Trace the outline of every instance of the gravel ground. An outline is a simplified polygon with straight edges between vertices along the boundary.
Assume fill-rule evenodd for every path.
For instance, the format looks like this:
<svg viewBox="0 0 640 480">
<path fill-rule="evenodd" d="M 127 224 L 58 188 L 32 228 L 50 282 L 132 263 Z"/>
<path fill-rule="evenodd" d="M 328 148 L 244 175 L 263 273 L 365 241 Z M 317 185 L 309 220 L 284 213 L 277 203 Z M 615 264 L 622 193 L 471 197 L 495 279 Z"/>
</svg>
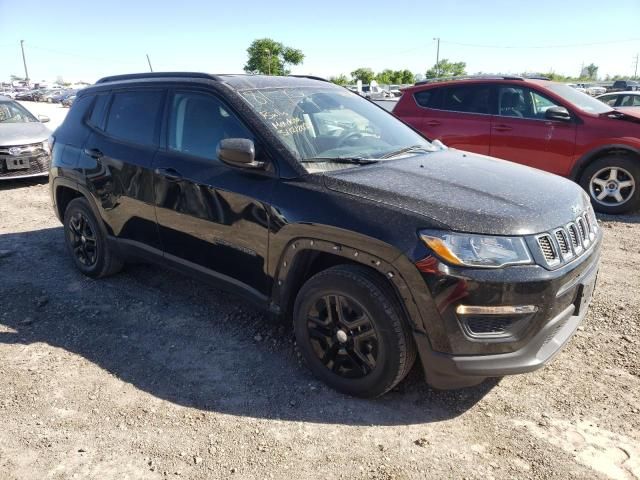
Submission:
<svg viewBox="0 0 640 480">
<path fill-rule="evenodd" d="M 419 479 L 424 478 L 616 478 L 640 478 L 640 308 L 640 215 L 600 218 L 606 237 L 599 280 L 589 315 L 567 348 L 545 370 L 489 382 L 475 388 L 454 392 L 437 392 L 424 385 L 419 367 L 395 390 L 375 401 L 358 400 L 333 392 L 314 379 L 297 358 L 289 325 L 278 323 L 236 298 L 169 271 L 145 265 L 129 266 L 122 274 L 94 282 L 76 272 L 64 249 L 62 229 L 52 212 L 46 182 L 0 182 L 0 479 L 325 478 Z"/>
</svg>

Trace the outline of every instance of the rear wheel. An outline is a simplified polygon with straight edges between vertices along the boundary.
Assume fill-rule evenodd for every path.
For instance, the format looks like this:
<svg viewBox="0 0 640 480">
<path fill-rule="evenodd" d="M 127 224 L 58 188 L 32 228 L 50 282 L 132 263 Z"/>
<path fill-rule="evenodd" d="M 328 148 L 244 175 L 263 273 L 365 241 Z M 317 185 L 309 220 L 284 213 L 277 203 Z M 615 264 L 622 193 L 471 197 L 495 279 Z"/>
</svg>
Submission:
<svg viewBox="0 0 640 480">
<path fill-rule="evenodd" d="M 368 398 L 382 395 L 392 388 L 404 378 L 411 368 L 416 358 L 416 350 L 411 333 L 402 311 L 385 279 L 364 267 L 349 265 L 344 265 L 331 268 L 317 274 L 304 284 L 297 296 L 294 309 L 294 328 L 299 351 L 314 374 L 334 389 L 351 395 Z"/>
<path fill-rule="evenodd" d="M 85 198 L 76 198 L 69 203 L 64 214 L 64 229 L 66 246 L 76 266 L 81 272 L 90 277 L 99 278 L 116 273 L 122 269 L 123 264 L 119 257 L 112 251 L 107 242 L 107 238 L 91 209 L 88 202 Z"/>
<path fill-rule="evenodd" d="M 594 209 L 602 213 L 615 214 L 631 211 L 640 207 L 640 162 L 630 157 L 613 155 L 598 159 L 589 165 L 585 170 L 580 180 L 580 185 L 589 193 Z"/>
</svg>

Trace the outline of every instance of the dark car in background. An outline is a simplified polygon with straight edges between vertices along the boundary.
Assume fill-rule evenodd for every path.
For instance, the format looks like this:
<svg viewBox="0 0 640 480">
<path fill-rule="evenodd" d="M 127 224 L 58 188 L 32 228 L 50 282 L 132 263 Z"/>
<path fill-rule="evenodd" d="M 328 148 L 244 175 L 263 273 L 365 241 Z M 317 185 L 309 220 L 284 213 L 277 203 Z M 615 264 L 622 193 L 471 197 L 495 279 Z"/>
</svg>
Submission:
<svg viewBox="0 0 640 480">
<path fill-rule="evenodd" d="M 508 160 L 541 169 L 571 179 L 580 184 L 589 195 L 595 209 L 604 213 L 622 213 L 640 208 L 640 111 L 619 111 L 567 85 L 540 79 L 530 79 L 519 77 L 472 77 L 470 78 L 423 82 L 406 89 L 392 112 L 431 139 L 438 139 L 451 147 Z"/>
<path fill-rule="evenodd" d="M 607 92 L 628 91 L 640 91 L 640 82 L 632 80 L 618 80 L 613 83 L 612 87 L 607 90 Z"/>
<path fill-rule="evenodd" d="M 152 73 L 108 77 L 79 92 L 71 110 L 52 138 L 51 196 L 54 210 L 64 226 L 64 238 L 72 260 L 81 273 L 95 278 L 117 273 L 128 260 L 145 260 L 174 268 L 243 296 L 270 312 L 291 319 L 299 351 L 313 373 L 339 391 L 364 397 L 380 396 L 404 379 L 418 356 L 429 384 L 442 389 L 476 385 L 488 377 L 533 371 L 550 361 L 568 341 L 586 314 L 596 279 L 602 235 L 587 196 L 574 182 L 535 169 L 435 145 L 382 109 L 349 90 L 315 78 L 248 75 L 214 75 L 195 73 Z"/>
<path fill-rule="evenodd" d="M 40 176 L 45 176 L 49 174 L 50 156 L 48 138 L 51 133 L 43 124 L 49 121 L 49 117 L 43 116 L 37 118 L 26 109 L 18 103 L 6 97 L 0 97 L 0 180 Z"/>
</svg>

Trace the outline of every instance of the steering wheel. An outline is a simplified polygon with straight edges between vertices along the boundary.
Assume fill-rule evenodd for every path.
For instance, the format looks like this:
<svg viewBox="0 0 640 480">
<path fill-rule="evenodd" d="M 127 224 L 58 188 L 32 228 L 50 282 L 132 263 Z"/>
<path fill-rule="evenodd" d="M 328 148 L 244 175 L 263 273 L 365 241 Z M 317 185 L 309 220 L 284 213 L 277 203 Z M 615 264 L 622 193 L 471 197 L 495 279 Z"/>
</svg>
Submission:
<svg viewBox="0 0 640 480">
<path fill-rule="evenodd" d="M 356 140 L 364 137 L 363 133 L 361 132 L 351 132 L 340 138 L 337 143 L 337 147 L 341 147 L 345 145 L 349 140 Z"/>
</svg>

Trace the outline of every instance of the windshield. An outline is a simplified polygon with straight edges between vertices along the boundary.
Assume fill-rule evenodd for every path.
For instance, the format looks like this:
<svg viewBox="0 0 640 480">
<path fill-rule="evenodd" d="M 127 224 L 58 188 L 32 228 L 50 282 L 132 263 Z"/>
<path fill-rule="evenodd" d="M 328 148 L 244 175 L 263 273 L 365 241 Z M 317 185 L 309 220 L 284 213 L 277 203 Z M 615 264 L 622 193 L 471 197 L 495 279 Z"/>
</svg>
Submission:
<svg viewBox="0 0 640 480">
<path fill-rule="evenodd" d="M 37 122 L 38 120 L 23 107 L 15 102 L 0 102 L 0 123 L 16 123 Z"/>
<path fill-rule="evenodd" d="M 554 83 L 544 84 L 550 90 L 561 97 L 569 103 L 581 110 L 588 113 L 599 114 L 612 111 L 611 107 L 600 101 L 565 84 Z"/>
<path fill-rule="evenodd" d="M 257 89 L 241 91 L 241 95 L 264 120 L 267 126 L 286 144 L 297 159 L 311 171 L 324 170 L 331 168 L 313 163 L 314 159 L 322 160 L 337 159 L 380 159 L 409 152 L 399 152 L 406 149 L 413 151 L 420 149 L 431 151 L 435 150 L 428 141 L 391 115 L 367 100 L 345 89 L 329 87 L 277 88 Z M 332 168 L 348 168 L 355 166 L 337 162 Z"/>
</svg>

